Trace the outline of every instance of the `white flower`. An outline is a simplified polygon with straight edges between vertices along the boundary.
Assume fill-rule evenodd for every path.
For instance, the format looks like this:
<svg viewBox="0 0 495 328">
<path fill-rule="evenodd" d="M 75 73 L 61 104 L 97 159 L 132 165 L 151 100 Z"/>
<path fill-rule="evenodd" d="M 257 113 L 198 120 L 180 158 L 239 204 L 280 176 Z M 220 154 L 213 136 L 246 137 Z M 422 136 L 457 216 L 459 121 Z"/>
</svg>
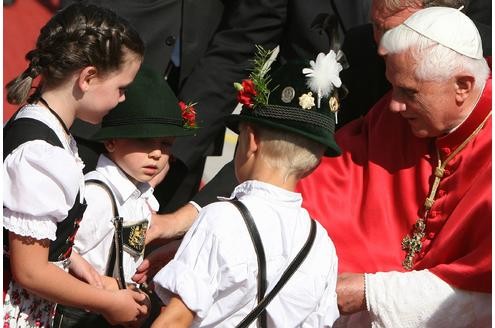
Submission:
<svg viewBox="0 0 495 328">
<path fill-rule="evenodd" d="M 319 53 L 315 61 L 310 61 L 311 68 L 304 68 L 302 72 L 308 77 L 307 86 L 321 98 L 329 96 L 334 87 L 339 88 L 342 84 L 339 74 L 343 67 L 338 61 L 342 56 L 341 50 L 337 55 L 332 49 L 328 54 Z"/>
<path fill-rule="evenodd" d="M 313 96 L 312 97 L 312 92 L 308 92 L 307 94 L 304 94 L 299 97 L 299 105 L 304 109 L 310 109 L 315 106 L 315 100 Z"/>
</svg>

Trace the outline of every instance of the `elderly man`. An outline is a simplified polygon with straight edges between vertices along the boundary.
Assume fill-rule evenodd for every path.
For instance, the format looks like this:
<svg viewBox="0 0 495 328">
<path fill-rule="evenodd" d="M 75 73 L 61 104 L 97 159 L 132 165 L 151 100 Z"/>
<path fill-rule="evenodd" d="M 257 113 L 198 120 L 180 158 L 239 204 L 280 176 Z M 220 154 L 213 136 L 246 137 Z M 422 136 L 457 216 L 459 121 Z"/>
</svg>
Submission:
<svg viewBox="0 0 495 328">
<path fill-rule="evenodd" d="M 470 19 L 456 9 L 436 7 L 418 11 L 397 27 L 387 32 L 382 38 L 379 50 L 386 60 L 386 76 L 394 89 L 379 101 L 365 118 L 351 123 L 338 132 L 337 141 L 343 151 L 342 157 L 324 161 L 314 173 L 300 183 L 299 189 L 308 201 L 304 205 L 327 229 L 337 248 L 340 271 L 362 273 L 342 274 L 338 286 L 339 301 L 342 314 L 354 314 L 340 318 L 340 326 L 358 327 L 408 327 L 488 327 L 491 323 L 491 87 L 490 70 L 482 54 L 479 33 Z"/>
</svg>

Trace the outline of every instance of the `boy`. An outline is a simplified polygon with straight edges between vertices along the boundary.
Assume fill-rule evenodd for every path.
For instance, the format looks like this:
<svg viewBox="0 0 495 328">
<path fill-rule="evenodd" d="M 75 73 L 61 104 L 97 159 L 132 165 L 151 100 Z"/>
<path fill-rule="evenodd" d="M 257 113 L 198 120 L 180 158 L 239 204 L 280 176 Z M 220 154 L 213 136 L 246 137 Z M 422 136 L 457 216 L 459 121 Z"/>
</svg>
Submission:
<svg viewBox="0 0 495 328">
<path fill-rule="evenodd" d="M 310 63 L 313 68 L 303 71 L 309 75 L 328 76 L 323 82 L 308 81 L 313 90 L 308 90 L 301 73 L 306 64 L 288 63 L 280 68 L 271 78 L 266 75 L 270 53 L 260 49 L 254 61 L 256 66 L 248 79 L 237 85 L 239 101 L 244 105 L 240 115 L 232 115 L 229 119 L 230 127 L 236 130 L 239 121 L 239 139 L 235 157 L 236 176 L 240 183 L 233 192 L 232 198 L 240 201 L 251 215 L 262 242 L 254 242 L 254 248 L 261 246 L 255 253 L 251 236 L 252 232 L 242 220 L 247 216 L 227 201 L 214 203 L 201 210 L 197 220 L 185 236 L 173 260 L 154 277 L 155 291 L 166 305 L 151 327 L 233 327 L 242 321 L 245 328 L 253 321 L 243 321 L 263 296 L 270 298 L 265 292 L 270 293 L 303 245 L 309 241 L 308 233 L 312 224 L 308 213 L 301 207 L 302 199 L 300 194 L 294 192 L 297 181 L 309 174 L 317 167 L 322 156 L 336 156 L 341 152 L 333 139 L 334 114 L 329 110 L 336 100 L 334 84 L 340 86 L 338 74 L 342 68 L 333 52 L 327 55 L 320 54 L 316 62 Z M 337 277 L 337 257 L 332 243 L 324 229 L 316 223 L 316 236 L 306 257 L 294 273 L 257 319 L 262 327 L 330 327 L 339 315 L 335 290 Z M 266 260 L 266 278 L 259 277 Z M 321 66 L 333 69 L 320 71 Z"/>
<path fill-rule="evenodd" d="M 180 108 L 179 102 L 166 82 L 157 73 L 143 66 L 126 92 L 126 100 L 104 117 L 101 129 L 95 134 L 94 139 L 103 142 L 105 152 L 99 156 L 96 169 L 85 175 L 86 185 L 84 194 L 88 205 L 75 239 L 74 250 L 90 263 L 99 274 L 109 276 L 114 278 L 103 277 L 103 285 L 107 288 L 114 289 L 123 288 L 132 282 L 131 278 L 143 258 L 145 235 L 150 222 L 152 213 L 158 211 L 158 203 L 153 194 L 153 187 L 166 175 L 171 146 L 176 136 L 193 135 L 195 126 L 193 107 Z"/>
</svg>

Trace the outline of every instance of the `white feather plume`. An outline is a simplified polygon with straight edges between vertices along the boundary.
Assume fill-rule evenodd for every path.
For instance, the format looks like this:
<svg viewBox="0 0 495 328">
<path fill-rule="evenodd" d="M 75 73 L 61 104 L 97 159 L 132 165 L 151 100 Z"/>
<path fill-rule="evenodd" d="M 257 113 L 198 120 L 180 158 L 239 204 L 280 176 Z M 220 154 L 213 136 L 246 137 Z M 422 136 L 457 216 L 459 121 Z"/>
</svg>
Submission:
<svg viewBox="0 0 495 328">
<path fill-rule="evenodd" d="M 319 53 L 315 61 L 311 60 L 310 63 L 311 68 L 304 68 L 302 72 L 305 74 L 308 79 L 306 83 L 309 88 L 318 95 L 318 99 L 329 96 L 334 88 L 335 87 L 339 88 L 342 84 L 339 74 L 343 67 L 338 61 L 337 54 L 332 50 L 327 54 Z M 340 50 L 338 56 L 341 57 Z"/>
</svg>

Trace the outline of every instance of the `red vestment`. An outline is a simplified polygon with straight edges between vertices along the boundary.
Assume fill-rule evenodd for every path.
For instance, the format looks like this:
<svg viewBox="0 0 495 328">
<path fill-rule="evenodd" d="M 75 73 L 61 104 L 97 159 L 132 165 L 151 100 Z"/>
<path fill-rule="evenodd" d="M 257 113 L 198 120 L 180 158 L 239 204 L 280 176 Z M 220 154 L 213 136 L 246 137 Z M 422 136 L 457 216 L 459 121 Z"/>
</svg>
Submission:
<svg viewBox="0 0 495 328">
<path fill-rule="evenodd" d="M 299 183 L 297 190 L 303 194 L 304 206 L 327 230 L 337 249 L 340 272 L 363 272 L 370 273 L 392 271 L 405 271 L 401 264 L 407 254 L 401 247 L 402 238 L 411 233 L 413 224 L 424 213 L 423 205 L 434 179 L 433 173 L 437 163 L 437 147 L 443 160 L 479 126 L 491 110 L 491 82 L 490 78 L 477 105 L 469 117 L 453 132 L 440 138 L 418 138 L 413 135 L 406 120 L 389 110 L 390 93 L 383 97 L 364 118 L 352 122 L 338 131 L 336 135 L 337 141 L 343 152 L 342 156 L 324 159 L 316 171 Z M 428 215 L 422 250 L 415 258 L 414 270 L 427 269 L 448 283 L 458 288 L 472 291 L 491 292 L 491 236 L 492 232 L 491 213 L 491 137 L 492 123 L 490 117 L 483 128 L 447 166 L 436 195 L 436 200 Z"/>
</svg>

